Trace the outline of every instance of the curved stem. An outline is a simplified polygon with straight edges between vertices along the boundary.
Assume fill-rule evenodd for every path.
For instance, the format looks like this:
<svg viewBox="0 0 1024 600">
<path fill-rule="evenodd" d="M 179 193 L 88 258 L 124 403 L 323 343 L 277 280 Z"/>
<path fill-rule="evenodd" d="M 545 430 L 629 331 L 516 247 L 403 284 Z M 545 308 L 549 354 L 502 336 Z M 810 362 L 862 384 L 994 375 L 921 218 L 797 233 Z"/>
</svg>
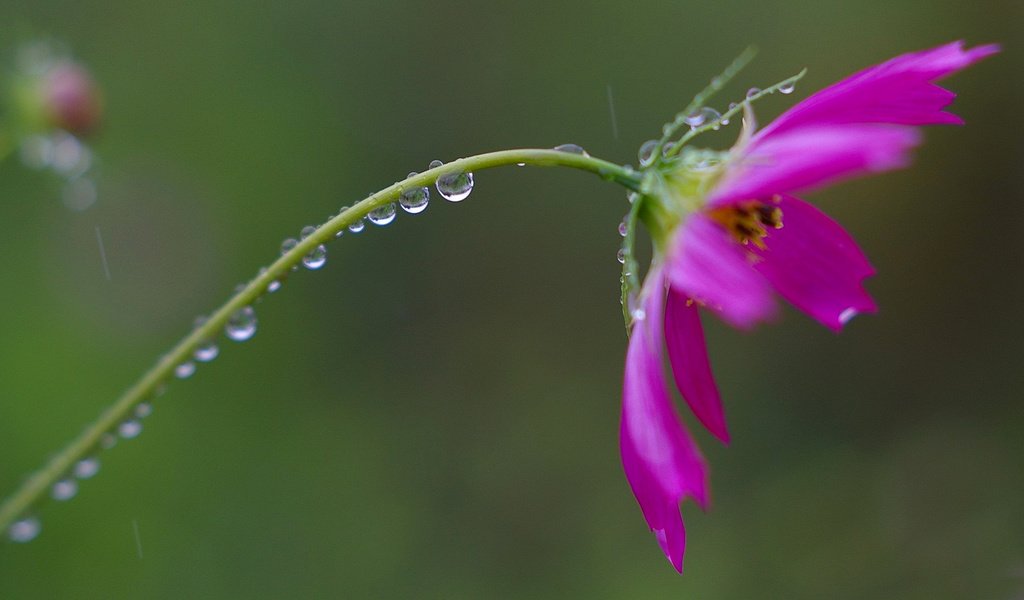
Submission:
<svg viewBox="0 0 1024 600">
<path fill-rule="evenodd" d="M 223 304 L 202 324 L 181 340 L 75 439 L 28 479 L 0 505 L 0 532 L 38 503 L 55 482 L 69 474 L 75 464 L 99 448 L 102 437 L 130 417 L 138 404 L 155 396 L 161 384 L 171 378 L 174 370 L 181 363 L 191 360 L 197 347 L 218 336 L 233 315 L 266 293 L 268 286 L 286 276 L 304 257 L 319 246 L 334 239 L 336 233 L 363 218 L 370 211 L 396 201 L 403 191 L 434 184 L 439 176 L 452 173 L 472 172 L 495 167 L 519 164 L 550 167 L 561 166 L 589 171 L 634 190 L 640 186 L 640 175 L 631 169 L 585 155 L 542 149 L 519 149 L 487 153 L 457 160 L 397 182 L 369 196 L 331 219 L 280 257 Z"/>
</svg>

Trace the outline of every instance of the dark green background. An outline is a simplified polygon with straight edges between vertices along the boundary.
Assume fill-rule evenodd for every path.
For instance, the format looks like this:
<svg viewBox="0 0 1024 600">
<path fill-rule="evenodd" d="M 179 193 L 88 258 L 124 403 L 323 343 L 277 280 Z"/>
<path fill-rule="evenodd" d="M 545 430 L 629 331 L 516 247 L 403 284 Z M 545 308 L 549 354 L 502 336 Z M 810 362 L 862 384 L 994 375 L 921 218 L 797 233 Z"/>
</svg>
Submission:
<svg viewBox="0 0 1024 600">
<path fill-rule="evenodd" d="M 2 4 L 0 20 L 67 40 L 107 91 L 107 122 L 94 146 L 102 161 L 99 203 L 82 214 L 63 208 L 55 181 L 9 160 L 0 166 L 0 489 L 4 494 L 93 417 L 234 287 L 276 256 L 279 241 L 428 162 L 508 147 L 576 143 L 609 160 L 635 162 L 635 149 L 747 44 L 756 43 L 762 54 L 717 105 L 809 67 L 794 97 L 772 97 L 758 106 L 763 122 L 814 89 L 895 54 L 958 39 L 1004 42 L 1007 52 L 949 81 L 968 128 L 931 129 L 912 169 L 811 194 L 858 238 L 880 273 L 868 283 L 882 309 L 836 336 L 790 309 L 778 323 L 746 335 L 708 320 L 711 351 L 735 442 L 728 449 L 697 433 L 713 470 L 714 507 L 707 515 L 687 504 L 687 574 L 678 577 L 656 547 L 620 470 L 617 433 L 624 339 L 618 302 L 617 224 L 626 207 L 622 191 L 582 173 L 529 169 L 481 172 L 471 198 L 456 206 L 435 198 L 427 212 L 332 244 L 324 271 L 298 274 L 258 308 L 260 331 L 243 346 L 225 340 L 221 357 L 159 399 L 142 436 L 102 455 L 103 469 L 70 503 L 42 507 L 43 534 L 29 545 L 0 544 L 0 598 L 198 598 L 371 597 L 375 598 L 1008 599 L 1024 594 L 1024 245 L 1021 4 L 1013 0 L 566 3 L 548 2 L 137 2 Z M 106 281 L 94 237 L 100 227 L 113 279 Z M 613 94 L 619 135 L 613 136 L 607 94 Z M 729 143 L 735 126 L 712 142 Z"/>
</svg>

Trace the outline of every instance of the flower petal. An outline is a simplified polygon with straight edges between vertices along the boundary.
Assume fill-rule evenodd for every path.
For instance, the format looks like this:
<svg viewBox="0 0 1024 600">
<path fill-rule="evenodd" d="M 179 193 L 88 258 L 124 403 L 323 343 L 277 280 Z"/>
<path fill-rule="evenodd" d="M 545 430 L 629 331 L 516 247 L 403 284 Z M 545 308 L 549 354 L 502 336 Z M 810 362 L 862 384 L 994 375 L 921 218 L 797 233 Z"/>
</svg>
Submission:
<svg viewBox="0 0 1024 600">
<path fill-rule="evenodd" d="M 753 268 L 751 258 L 743 246 L 735 242 L 724 228 L 703 214 L 698 213 L 691 216 L 681 225 L 670 249 L 670 255 L 666 267 L 672 287 L 689 297 L 703 303 L 736 327 L 749 328 L 759 321 L 771 318 L 776 309 L 768 282 Z"/>
<path fill-rule="evenodd" d="M 906 166 L 909 162 L 909 150 L 919 142 L 919 135 L 916 130 L 906 127 L 874 125 L 836 125 L 828 126 L 804 127 L 752 142 L 745 153 L 734 160 L 722 181 L 709 197 L 709 205 L 718 206 L 732 202 L 808 189 L 863 174 L 885 171 Z"/>
<path fill-rule="evenodd" d="M 724 443 L 729 443 L 729 438 L 719 392 L 712 373 L 697 305 L 683 294 L 670 289 L 667 301 L 665 315 L 665 337 L 669 357 L 677 387 L 698 420 L 714 435 Z"/>
<path fill-rule="evenodd" d="M 620 431 L 620 447 L 625 474 L 649 525 L 670 562 L 681 573 L 685 541 L 685 531 L 679 508 L 680 501 L 691 495 L 703 508 L 707 502 L 707 469 L 699 450 L 684 428 L 672 404 L 662 365 L 661 338 L 664 295 L 664 278 L 660 267 L 654 266 L 648 276 L 641 294 L 645 317 L 634 325 L 627 352 L 624 382 L 622 416 Z"/>
<path fill-rule="evenodd" d="M 813 206 L 796 198 L 787 196 L 780 199 L 778 205 L 782 212 L 782 229 L 768 230 L 764 249 L 751 248 L 762 259 L 754 266 L 775 288 L 778 293 L 802 311 L 837 332 L 856 314 L 877 312 L 877 306 L 862 286 L 863 279 L 874 274 L 875 270 L 850 235 L 837 223 Z"/>
<path fill-rule="evenodd" d="M 855 74 L 814 94 L 791 108 L 758 134 L 754 140 L 763 139 L 794 128 L 815 125 L 855 123 L 882 123 L 912 125 L 939 124 L 962 124 L 961 118 L 942 110 L 954 100 L 955 94 L 932 83 L 998 52 L 998 45 L 987 45 L 965 50 L 963 41 L 958 41 L 935 48 L 899 56 Z"/>
</svg>

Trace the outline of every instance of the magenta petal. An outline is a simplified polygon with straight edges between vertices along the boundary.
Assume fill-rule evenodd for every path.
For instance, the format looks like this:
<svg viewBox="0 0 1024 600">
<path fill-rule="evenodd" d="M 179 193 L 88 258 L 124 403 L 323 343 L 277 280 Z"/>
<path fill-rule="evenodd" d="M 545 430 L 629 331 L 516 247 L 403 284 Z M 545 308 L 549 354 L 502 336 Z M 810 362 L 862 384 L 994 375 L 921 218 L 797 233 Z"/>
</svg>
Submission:
<svg viewBox="0 0 1024 600">
<path fill-rule="evenodd" d="M 909 162 L 909 150 L 919 142 L 919 135 L 916 130 L 907 127 L 872 125 L 839 125 L 800 128 L 752 142 L 745 154 L 735 159 L 723 180 L 712 193 L 709 202 L 713 207 L 732 202 L 808 189 L 863 174 L 890 170 L 906 166 Z"/>
<path fill-rule="evenodd" d="M 670 562 L 681 573 L 685 541 L 685 531 L 678 504 L 687 497 L 694 497 L 702 507 L 707 503 L 707 469 L 699 450 L 684 428 L 672 403 L 662 364 L 661 339 L 664 296 L 664 280 L 660 267 L 654 267 L 647 277 L 642 294 L 642 301 L 645 317 L 634 325 L 627 352 L 620 433 L 620 447 L 625 474 L 649 525 Z"/>
<path fill-rule="evenodd" d="M 694 414 L 709 431 L 724 443 L 729 443 L 729 438 L 720 397 L 712 372 L 697 305 L 684 295 L 670 290 L 665 311 L 665 337 L 669 357 L 677 387 Z"/>
<path fill-rule="evenodd" d="M 954 100 L 955 94 L 932 83 L 999 51 L 997 45 L 987 45 L 965 50 L 962 40 L 931 49 L 902 55 L 881 64 L 868 68 L 814 94 L 787 111 L 756 136 L 754 140 L 766 138 L 797 127 L 816 125 L 853 123 L 881 123 L 913 125 L 962 123 L 959 118 L 942 110 Z"/>
<path fill-rule="evenodd" d="M 778 205 L 782 212 L 782 229 L 769 230 L 764 249 L 753 249 L 763 259 L 754 266 L 775 288 L 778 293 L 802 311 L 835 331 L 841 330 L 844 324 L 856 314 L 876 312 L 877 306 L 861 285 L 863 280 L 876 272 L 850 235 L 837 223 L 813 206 L 794 197 L 783 197 Z"/>
<path fill-rule="evenodd" d="M 737 327 L 749 328 L 759 321 L 772 318 L 776 308 L 768 282 L 753 268 L 751 255 L 738 243 L 733 240 L 724 228 L 703 214 L 698 213 L 691 216 L 680 226 L 672 245 L 666 267 L 672 287 L 689 297 L 701 302 Z"/>
</svg>

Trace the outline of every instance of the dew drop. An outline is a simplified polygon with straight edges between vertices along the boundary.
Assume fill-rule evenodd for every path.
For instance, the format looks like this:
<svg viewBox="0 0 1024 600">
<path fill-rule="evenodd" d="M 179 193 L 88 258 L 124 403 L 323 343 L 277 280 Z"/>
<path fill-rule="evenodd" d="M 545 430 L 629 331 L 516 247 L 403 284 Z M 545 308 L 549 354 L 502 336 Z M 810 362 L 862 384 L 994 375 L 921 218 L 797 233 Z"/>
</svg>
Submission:
<svg viewBox="0 0 1024 600">
<path fill-rule="evenodd" d="M 667 156 L 671 154 L 676 145 L 674 142 L 667 142 L 663 147 L 663 154 Z"/>
<path fill-rule="evenodd" d="M 378 226 L 386 226 L 395 220 L 397 211 L 395 203 L 389 203 L 369 212 L 367 218 L 370 222 Z"/>
<path fill-rule="evenodd" d="M 186 379 L 192 376 L 196 370 L 196 365 L 190 361 L 185 361 L 176 366 L 174 372 L 175 376 L 180 379 Z"/>
<path fill-rule="evenodd" d="M 56 500 L 61 501 L 69 500 L 75 496 L 78 490 L 78 482 L 70 478 L 66 478 L 58 481 L 51 487 L 51 497 Z"/>
<path fill-rule="evenodd" d="M 41 524 L 38 518 L 34 517 L 25 517 L 11 524 L 8 530 L 8 536 L 11 541 L 19 543 L 23 543 L 30 542 L 38 536 L 41 530 Z"/>
<path fill-rule="evenodd" d="M 428 206 L 430 195 L 429 187 L 417 187 L 409 190 L 403 191 L 399 198 L 399 204 L 407 213 L 416 214 L 423 212 Z M 412 171 L 407 177 L 412 177 L 418 174 Z"/>
<path fill-rule="evenodd" d="M 625 263 L 626 256 L 626 252 L 624 248 L 620 248 L 617 253 L 616 257 L 618 261 L 621 265 Z"/>
<path fill-rule="evenodd" d="M 365 221 L 361 218 L 348 226 L 348 230 L 353 233 L 357 233 L 362 232 L 365 228 Z"/>
<path fill-rule="evenodd" d="M 519 167 L 525 167 L 526 165 L 526 163 L 524 162 L 523 162 L 516 163 L 516 166 Z"/>
<path fill-rule="evenodd" d="M 620 236 L 625 237 L 628 232 L 628 226 L 625 220 L 618 225 L 618 232 Z"/>
<path fill-rule="evenodd" d="M 151 415 L 153 411 L 153 405 L 147 402 L 142 402 L 137 405 L 134 412 L 135 412 L 136 417 L 141 418 L 139 419 L 145 418 Z"/>
<path fill-rule="evenodd" d="M 312 225 L 307 225 L 301 229 L 300 234 L 300 239 L 305 239 L 317 231 L 317 227 Z"/>
<path fill-rule="evenodd" d="M 788 82 L 783 84 L 778 87 L 778 91 L 783 94 L 791 94 L 795 89 L 795 82 Z"/>
<path fill-rule="evenodd" d="M 654 153 L 658 145 L 658 141 L 652 139 L 644 142 L 640 147 L 638 151 L 638 155 L 639 163 L 642 168 L 649 166 L 654 162 L 655 157 Z"/>
<path fill-rule="evenodd" d="M 100 447 L 105 450 L 108 450 L 116 446 L 118 440 L 117 436 L 109 432 L 102 434 L 100 440 Z"/>
<path fill-rule="evenodd" d="M 73 475 L 79 479 L 89 479 L 96 475 L 100 468 L 100 462 L 98 458 L 92 457 L 88 457 L 77 462 L 73 469 Z"/>
<path fill-rule="evenodd" d="M 474 177 L 472 172 L 457 172 L 455 173 L 450 173 L 439 176 L 436 182 L 436 188 L 442 197 L 451 202 L 460 202 L 469 196 L 472 191 L 474 184 Z"/>
<path fill-rule="evenodd" d="M 626 196 L 628 203 L 631 204 L 635 203 L 639 196 L 636 192 L 628 192 Z"/>
<path fill-rule="evenodd" d="M 280 252 L 281 255 L 285 255 L 298 245 L 298 240 L 291 238 L 287 238 L 281 243 Z"/>
<path fill-rule="evenodd" d="M 305 267 L 310 270 L 316 270 L 321 268 L 325 265 L 327 258 L 327 249 L 325 245 L 320 244 L 302 258 L 302 262 Z"/>
<path fill-rule="evenodd" d="M 443 161 L 436 159 L 430 162 L 428 166 L 429 169 L 434 169 L 443 166 Z"/>
<path fill-rule="evenodd" d="M 580 145 L 569 143 L 571 144 L 562 144 L 554 147 L 553 150 L 566 153 L 576 154 L 584 156 L 590 156 Z"/>
<path fill-rule="evenodd" d="M 748 99 L 752 98 L 761 92 L 761 89 L 756 87 L 752 87 L 747 90 L 746 96 Z"/>
<path fill-rule="evenodd" d="M 142 426 L 140 422 L 134 419 L 130 419 L 122 422 L 118 427 L 118 432 L 121 438 L 126 439 L 134 439 L 142 432 Z"/>
<path fill-rule="evenodd" d="M 274 280 L 267 284 L 267 292 L 272 293 L 277 291 L 280 289 L 282 284 L 280 280 Z"/>
<path fill-rule="evenodd" d="M 684 122 L 692 128 L 698 127 L 704 124 L 706 119 L 706 118 L 702 110 L 698 110 L 686 116 Z"/>
<path fill-rule="evenodd" d="M 838 316 L 838 320 L 841 325 L 845 325 L 851 321 L 855 317 L 859 314 L 859 311 L 852 307 L 850 307 L 840 312 Z"/>
<path fill-rule="evenodd" d="M 735 102 L 731 102 L 728 106 L 728 110 L 730 110 L 730 111 L 736 108 L 739 105 Z"/>
<path fill-rule="evenodd" d="M 245 341 L 253 337 L 256 332 L 257 326 L 257 320 L 255 310 L 250 306 L 245 306 L 234 313 L 228 321 L 225 327 L 225 332 L 228 337 L 235 341 Z"/>
<path fill-rule="evenodd" d="M 642 321 L 646 319 L 646 313 L 644 309 L 640 308 L 636 308 L 631 311 L 631 317 L 636 321 Z"/>
</svg>

